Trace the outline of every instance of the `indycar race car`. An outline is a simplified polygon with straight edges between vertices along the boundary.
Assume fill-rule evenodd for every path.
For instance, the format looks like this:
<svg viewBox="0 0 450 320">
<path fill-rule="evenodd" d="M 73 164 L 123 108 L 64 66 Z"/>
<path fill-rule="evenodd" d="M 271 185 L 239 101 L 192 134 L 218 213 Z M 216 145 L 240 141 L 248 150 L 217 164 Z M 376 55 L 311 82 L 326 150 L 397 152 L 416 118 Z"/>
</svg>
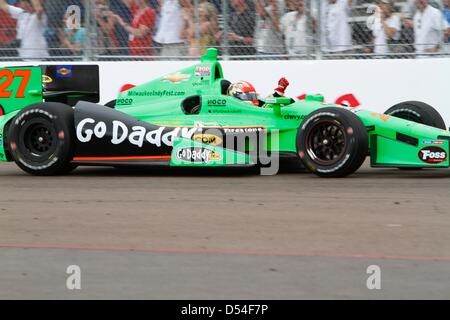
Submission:
<svg viewBox="0 0 450 320">
<path fill-rule="evenodd" d="M 264 107 L 256 107 L 226 93 L 230 83 L 224 78 L 217 49 L 208 49 L 201 62 L 185 69 L 177 71 L 138 86 L 125 85 L 116 100 L 104 105 L 99 105 L 99 84 L 98 67 L 93 65 L 18 67 L 0 69 L 0 161 L 13 161 L 26 172 L 36 175 L 54 175 L 67 173 L 79 166 L 144 166 L 161 165 L 180 167 L 212 167 L 259 166 L 266 169 L 277 159 L 291 158 L 297 165 L 323 177 L 342 177 L 355 172 L 369 155 L 372 167 L 421 168 L 449 167 L 449 146 L 450 134 L 438 112 L 426 103 L 412 101 L 399 104 L 391 108 L 384 114 L 324 102 L 322 95 L 308 95 L 305 100 L 292 102 L 290 98 L 272 97 L 264 99 Z"/>
</svg>

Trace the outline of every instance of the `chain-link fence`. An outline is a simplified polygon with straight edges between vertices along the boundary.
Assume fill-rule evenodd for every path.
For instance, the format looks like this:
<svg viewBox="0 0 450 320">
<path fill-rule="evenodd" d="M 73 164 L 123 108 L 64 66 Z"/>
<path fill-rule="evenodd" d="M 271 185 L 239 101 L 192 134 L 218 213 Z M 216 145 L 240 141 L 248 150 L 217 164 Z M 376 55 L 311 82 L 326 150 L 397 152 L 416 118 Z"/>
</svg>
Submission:
<svg viewBox="0 0 450 320">
<path fill-rule="evenodd" d="M 366 0 L 179 0 L 0 0 L 0 60 L 139 60 L 196 59 L 209 47 L 219 48 L 222 59 L 273 59 L 406 58 L 442 56 L 450 56 L 450 0 Z"/>
</svg>

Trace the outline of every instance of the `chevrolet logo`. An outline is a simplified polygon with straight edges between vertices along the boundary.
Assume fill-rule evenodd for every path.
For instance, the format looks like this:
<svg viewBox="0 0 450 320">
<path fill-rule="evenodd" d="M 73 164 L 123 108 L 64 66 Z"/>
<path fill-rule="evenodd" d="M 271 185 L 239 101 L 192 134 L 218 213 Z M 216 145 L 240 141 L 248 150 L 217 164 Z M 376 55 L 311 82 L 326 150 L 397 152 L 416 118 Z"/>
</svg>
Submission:
<svg viewBox="0 0 450 320">
<path fill-rule="evenodd" d="M 177 73 L 176 74 L 172 74 L 164 77 L 163 79 L 166 81 L 169 81 L 173 83 L 179 83 L 186 80 L 190 78 L 190 75 Z"/>
</svg>

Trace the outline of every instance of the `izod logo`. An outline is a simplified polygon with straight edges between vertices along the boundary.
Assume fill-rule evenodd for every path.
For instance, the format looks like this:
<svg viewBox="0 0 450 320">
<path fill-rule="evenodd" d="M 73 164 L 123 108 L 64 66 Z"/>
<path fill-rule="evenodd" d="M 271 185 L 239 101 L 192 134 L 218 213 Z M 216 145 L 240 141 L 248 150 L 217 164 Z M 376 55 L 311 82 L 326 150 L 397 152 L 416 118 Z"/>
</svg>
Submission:
<svg viewBox="0 0 450 320">
<path fill-rule="evenodd" d="M 426 147 L 421 149 L 419 152 L 419 156 L 420 160 L 426 163 L 431 164 L 438 164 L 446 161 L 447 159 L 447 152 L 443 149 L 439 147 L 431 146 L 430 147 Z"/>
<path fill-rule="evenodd" d="M 204 133 L 205 134 L 198 134 L 194 135 L 192 139 L 199 142 L 210 145 L 216 146 L 221 144 L 222 143 L 222 139 L 221 138 L 217 136 L 212 134 L 208 134 Z"/>
</svg>

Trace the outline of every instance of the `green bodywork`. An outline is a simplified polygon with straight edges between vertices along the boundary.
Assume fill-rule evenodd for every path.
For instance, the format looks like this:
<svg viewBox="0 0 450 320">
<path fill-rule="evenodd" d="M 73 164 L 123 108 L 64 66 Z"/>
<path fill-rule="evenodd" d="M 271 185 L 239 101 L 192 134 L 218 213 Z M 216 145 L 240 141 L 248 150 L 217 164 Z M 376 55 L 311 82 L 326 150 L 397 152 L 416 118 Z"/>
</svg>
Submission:
<svg viewBox="0 0 450 320">
<path fill-rule="evenodd" d="M 290 100 L 285 98 L 266 98 L 264 107 L 257 107 L 230 96 L 224 95 L 222 83 L 224 79 L 222 68 L 217 58 L 217 50 L 209 49 L 199 64 L 169 74 L 120 93 L 116 101 L 116 110 L 120 111 L 140 120 L 157 125 L 168 127 L 264 127 L 267 134 L 267 152 L 275 152 L 297 154 L 297 134 L 302 123 L 307 116 L 316 110 L 327 107 L 338 107 L 350 110 L 356 114 L 368 130 L 372 166 L 411 167 L 449 167 L 449 160 L 436 164 L 426 163 L 419 158 L 420 150 L 425 147 L 438 147 L 444 149 L 449 155 L 449 142 L 450 132 L 378 113 L 360 109 L 355 109 L 333 104 L 326 104 L 322 95 L 308 96 L 303 100 L 290 104 Z M 246 154 L 239 154 L 216 146 L 208 145 L 195 141 L 177 137 L 175 141 L 170 164 L 174 166 L 214 166 L 247 163 L 251 161 Z M 15 116 L 17 109 L 42 100 L 41 83 L 38 79 L 40 70 L 36 68 L 26 68 L 33 71 L 33 81 L 30 80 L 27 98 L 22 100 L 0 99 L 7 115 L 0 117 L 0 130 L 4 131 L 4 126 Z M 177 159 L 174 155 L 181 149 L 190 146 L 197 146 L 207 148 L 228 161 L 210 161 L 198 164 Z M 201 108 L 198 114 L 187 114 L 183 111 L 182 104 L 187 97 L 200 97 Z M 2 142 L 0 146 L 0 160 L 6 160 Z"/>
</svg>

